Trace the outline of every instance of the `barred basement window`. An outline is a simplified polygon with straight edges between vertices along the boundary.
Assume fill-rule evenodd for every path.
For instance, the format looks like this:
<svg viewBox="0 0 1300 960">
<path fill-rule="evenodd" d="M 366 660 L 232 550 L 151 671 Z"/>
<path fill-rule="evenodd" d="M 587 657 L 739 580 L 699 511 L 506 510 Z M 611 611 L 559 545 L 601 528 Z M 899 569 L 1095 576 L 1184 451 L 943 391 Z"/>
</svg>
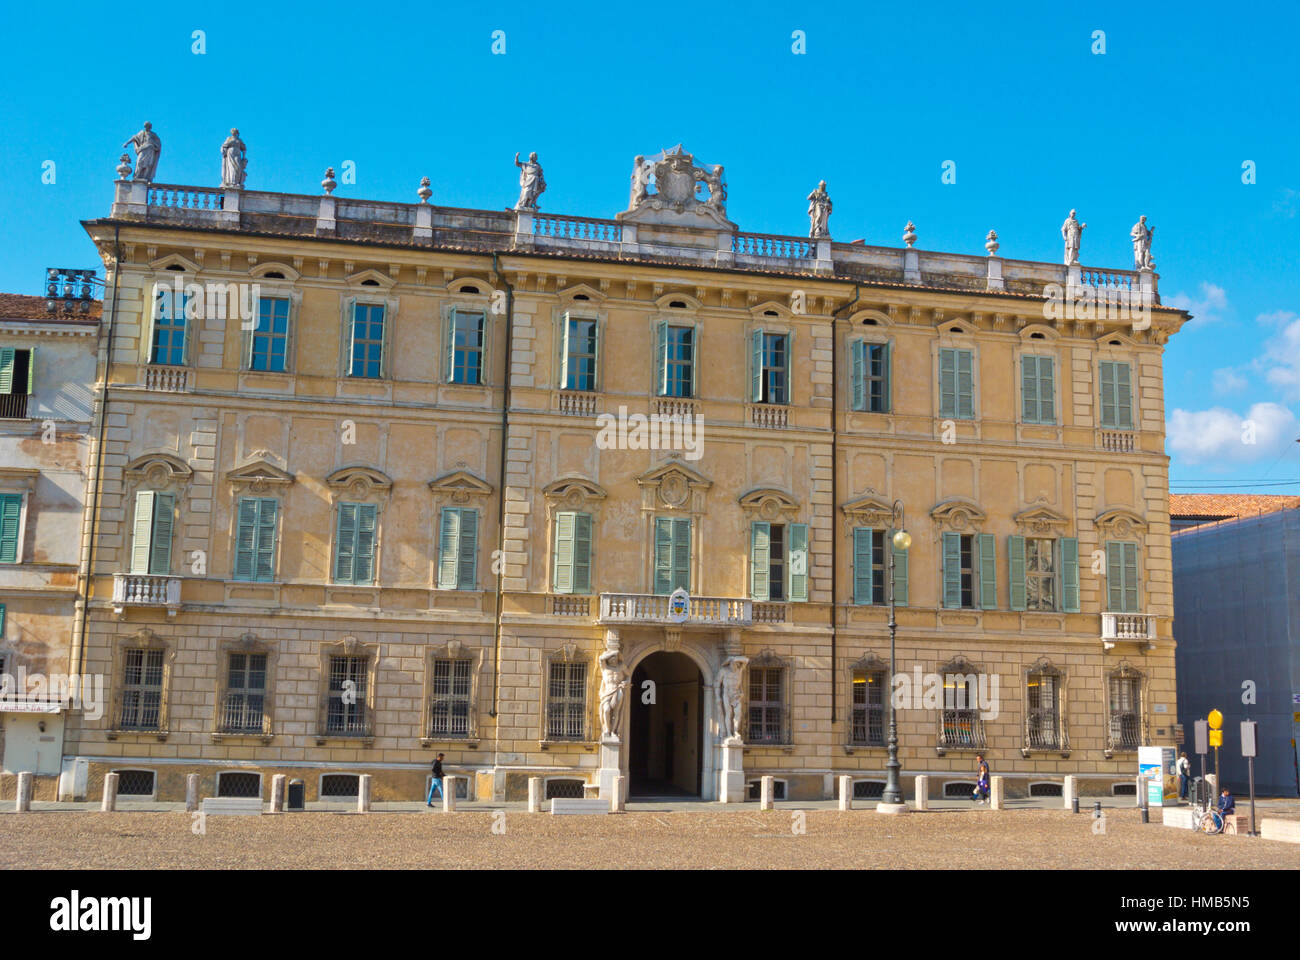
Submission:
<svg viewBox="0 0 1300 960">
<path fill-rule="evenodd" d="M 882 798 L 885 785 L 884 781 L 872 780 L 859 780 L 853 782 L 853 799 L 878 799 Z"/>
<path fill-rule="evenodd" d="M 1136 796 L 1136 784 L 1133 782 L 1124 782 L 1112 784 L 1112 796 Z"/>
<path fill-rule="evenodd" d="M 235 772 L 224 772 L 218 774 L 217 788 L 217 797 L 248 798 L 261 797 L 261 776 L 255 773 Z"/>
<path fill-rule="evenodd" d="M 155 790 L 155 775 L 154 771 L 134 770 L 115 770 L 119 777 L 117 792 L 119 796 L 138 796 L 153 797 Z"/>
<path fill-rule="evenodd" d="M 974 781 L 949 781 L 944 783 L 943 790 L 943 794 L 944 798 L 949 799 L 955 798 L 962 799 L 969 799 L 975 790 L 976 784 Z"/>
<path fill-rule="evenodd" d="M 320 795 L 322 799 L 331 798 L 339 798 L 352 799 L 357 797 L 359 793 L 359 776 L 350 774 L 329 774 L 321 776 Z"/>
<path fill-rule="evenodd" d="M 1045 782 L 1029 784 L 1029 795 L 1031 798 L 1040 797 L 1063 797 L 1063 785 L 1059 783 Z"/>
<path fill-rule="evenodd" d="M 431 708 L 431 737 L 459 738 L 469 736 L 469 722 L 472 660 L 468 659 L 436 659 L 433 663 L 433 702 Z"/>
<path fill-rule="evenodd" d="M 885 690 L 887 677 L 883 671 L 854 670 L 852 684 L 852 720 L 851 743 L 855 745 L 884 746 Z"/>
<path fill-rule="evenodd" d="M 761 780 L 753 780 L 748 782 L 748 790 L 747 799 L 752 800 L 761 800 Z M 786 799 L 786 782 L 782 780 L 774 780 L 773 787 L 773 800 L 782 800 Z"/>
<path fill-rule="evenodd" d="M 163 650 L 128 649 L 123 652 L 124 669 L 119 730 L 157 730 L 160 726 L 160 720 L 163 674 Z"/>
<path fill-rule="evenodd" d="M 546 740 L 581 740 L 585 736 L 587 669 L 585 662 L 552 661 L 549 668 Z"/>
<path fill-rule="evenodd" d="M 220 733 L 263 732 L 264 709 L 267 658 L 266 654 L 229 654 L 227 690 L 223 699 Z"/>
<path fill-rule="evenodd" d="M 327 733 L 350 735 L 363 735 L 367 732 L 366 719 L 366 710 L 368 658 L 361 656 L 331 656 L 329 662 L 330 666 L 328 696 L 329 700 L 326 727 Z"/>
<path fill-rule="evenodd" d="M 545 799 L 565 798 L 583 798 L 585 785 L 583 780 L 561 779 L 552 779 L 545 782 Z"/>
<path fill-rule="evenodd" d="M 747 740 L 752 743 L 784 743 L 784 706 L 782 694 L 784 671 L 781 667 L 756 668 L 750 667 L 749 704 L 749 733 Z"/>
</svg>

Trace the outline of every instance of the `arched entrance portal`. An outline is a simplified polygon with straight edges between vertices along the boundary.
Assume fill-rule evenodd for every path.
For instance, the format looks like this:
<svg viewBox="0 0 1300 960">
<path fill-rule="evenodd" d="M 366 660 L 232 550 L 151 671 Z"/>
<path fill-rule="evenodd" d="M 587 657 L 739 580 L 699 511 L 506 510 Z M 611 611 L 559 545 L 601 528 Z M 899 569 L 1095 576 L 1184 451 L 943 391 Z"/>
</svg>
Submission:
<svg viewBox="0 0 1300 960">
<path fill-rule="evenodd" d="M 704 684 L 699 668 L 687 655 L 674 652 L 657 652 L 648 656 L 636 667 L 629 692 L 630 706 L 628 749 L 629 796 L 700 796 L 702 791 L 703 749 Z M 653 703 L 646 703 L 650 689 L 654 692 Z"/>
</svg>

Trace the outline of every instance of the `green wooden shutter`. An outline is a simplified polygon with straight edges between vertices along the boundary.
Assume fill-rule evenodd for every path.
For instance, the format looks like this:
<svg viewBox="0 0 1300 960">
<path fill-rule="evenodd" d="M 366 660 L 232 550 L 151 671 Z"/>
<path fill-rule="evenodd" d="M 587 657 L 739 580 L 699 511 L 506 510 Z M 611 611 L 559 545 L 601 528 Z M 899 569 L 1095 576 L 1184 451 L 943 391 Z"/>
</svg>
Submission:
<svg viewBox="0 0 1300 960">
<path fill-rule="evenodd" d="M 893 536 L 896 531 L 891 529 L 886 531 L 889 537 L 888 549 L 892 550 L 894 561 L 894 601 L 897 606 L 908 606 L 908 563 L 909 551 L 893 546 Z"/>
<path fill-rule="evenodd" d="M 956 370 L 955 349 L 944 348 L 939 351 L 939 367 L 940 417 L 949 418 L 955 416 L 957 403 L 956 398 Z"/>
<path fill-rule="evenodd" d="M 259 510 L 257 498 L 241 498 L 238 503 L 234 569 L 233 578 L 237 580 L 254 580 L 256 565 L 256 528 Z"/>
<path fill-rule="evenodd" d="M 657 395 L 662 396 L 667 395 L 668 389 L 667 381 L 668 369 L 667 353 L 669 348 L 668 321 L 659 319 L 656 323 L 655 365 L 655 387 Z"/>
<path fill-rule="evenodd" d="M 11 563 L 17 562 L 19 553 L 19 531 L 23 499 L 21 495 L 7 494 L 0 496 L 0 562 Z"/>
<path fill-rule="evenodd" d="M 253 578 L 260 581 L 269 581 L 274 579 L 275 555 L 277 544 L 277 525 L 278 501 L 272 498 L 261 498 L 257 503 L 257 519 L 255 559 Z"/>
<path fill-rule="evenodd" d="M 1030 355 L 1023 355 L 1021 359 L 1022 401 L 1022 420 L 1026 423 L 1039 423 L 1039 411 L 1037 357 Z"/>
<path fill-rule="evenodd" d="M 872 542 L 873 530 L 869 528 L 858 527 L 853 530 L 854 581 L 853 600 L 854 604 L 871 604 L 873 600 L 873 546 Z"/>
<path fill-rule="evenodd" d="M 1123 576 L 1123 584 L 1122 605 L 1119 610 L 1126 613 L 1139 613 L 1138 594 L 1137 544 L 1133 542 L 1120 543 L 1121 549 Z"/>
<path fill-rule="evenodd" d="M 882 408 L 880 412 L 892 412 L 892 342 L 881 345 L 883 378 L 882 395 Z"/>
<path fill-rule="evenodd" d="M 457 565 L 460 528 L 460 508 L 446 507 L 442 510 L 439 539 L 439 562 L 438 587 L 442 589 L 457 589 Z"/>
<path fill-rule="evenodd" d="M 473 590 L 477 588 L 477 565 L 478 543 L 477 538 L 478 512 L 474 509 L 462 508 L 458 556 L 458 572 L 457 585 L 460 590 Z"/>
<path fill-rule="evenodd" d="M 808 553 L 809 538 L 808 525 L 801 523 L 788 524 L 788 537 L 787 574 L 789 585 L 788 596 L 791 601 L 807 601 L 809 580 L 808 571 L 809 558 Z"/>
<path fill-rule="evenodd" d="M 958 350 L 956 354 L 956 368 L 957 418 L 973 419 L 973 353 L 968 350 Z"/>
<path fill-rule="evenodd" d="M 851 342 L 852 368 L 852 410 L 867 410 L 867 399 L 866 381 L 867 367 L 867 346 L 864 341 L 859 339 Z"/>
<path fill-rule="evenodd" d="M 443 334 L 443 356 L 445 367 L 445 382 L 451 383 L 454 379 L 454 365 L 455 329 L 457 317 L 457 311 L 451 310 L 447 316 Z"/>
<path fill-rule="evenodd" d="M 577 515 L 573 512 L 564 511 L 556 514 L 553 590 L 558 594 L 572 593 L 574 586 L 574 555 L 575 519 Z"/>
<path fill-rule="evenodd" d="M 15 348 L 0 348 L 0 394 L 9 394 L 12 389 Z"/>
<path fill-rule="evenodd" d="M 702 334 L 702 324 L 697 323 L 694 327 L 690 348 L 691 395 L 694 399 L 699 397 L 698 379 L 700 347 Z"/>
<path fill-rule="evenodd" d="M 371 584 L 374 580 L 374 546 L 377 521 L 377 506 L 373 504 L 359 504 L 356 510 L 356 536 L 353 566 L 353 582 L 359 584 Z"/>
<path fill-rule="evenodd" d="M 559 389 L 569 389 L 570 353 L 571 348 L 570 335 L 571 320 L 567 313 L 562 316 L 561 321 L 562 330 L 561 337 L 560 380 Z"/>
<path fill-rule="evenodd" d="M 334 580 L 339 583 L 353 583 L 357 520 L 357 504 L 345 503 L 339 506 L 336 523 L 336 546 Z"/>
<path fill-rule="evenodd" d="M 1107 612 L 1124 612 L 1126 560 L 1123 542 L 1108 541 L 1106 545 L 1107 575 Z"/>
<path fill-rule="evenodd" d="M 577 513 L 575 517 L 573 539 L 573 564 L 572 587 L 574 593 L 591 593 L 591 560 L 592 544 L 591 515 L 586 513 Z"/>
<path fill-rule="evenodd" d="M 1062 608 L 1064 612 L 1075 613 L 1080 612 L 1079 551 L 1077 538 L 1061 538 L 1060 543 L 1061 552 Z"/>
<path fill-rule="evenodd" d="M 1054 405 L 1054 360 L 1050 357 L 1039 357 L 1037 362 L 1038 374 L 1037 386 L 1038 396 L 1039 418 L 1037 422 L 1045 424 L 1055 424 L 1056 420 Z"/>
<path fill-rule="evenodd" d="M 1112 428 L 1117 427 L 1117 400 L 1116 371 L 1117 363 L 1104 361 L 1100 365 L 1100 403 L 1101 407 L 1100 426 Z"/>
<path fill-rule="evenodd" d="M 155 498 L 148 572 L 152 575 L 166 575 L 170 573 L 170 566 L 174 513 L 174 495 L 159 493 Z"/>
<path fill-rule="evenodd" d="M 659 595 L 669 595 L 672 591 L 672 519 L 659 517 L 655 518 L 654 531 L 654 594 Z"/>
<path fill-rule="evenodd" d="M 765 601 L 769 599 L 770 557 L 770 526 L 768 522 L 756 521 L 751 524 L 751 599 Z"/>
<path fill-rule="evenodd" d="M 960 534 L 945 532 L 942 537 L 943 555 L 943 606 L 950 609 L 961 608 L 961 549 Z"/>
<path fill-rule="evenodd" d="M 763 355 L 764 333 L 762 329 L 758 329 L 751 332 L 750 368 L 751 386 L 751 400 L 758 403 L 762 398 L 763 364 Z"/>
<path fill-rule="evenodd" d="M 137 491 L 136 500 L 131 561 L 131 572 L 135 574 L 145 574 L 149 573 L 150 543 L 153 532 L 153 519 L 156 495 L 154 491 Z"/>
<path fill-rule="evenodd" d="M 1133 429 L 1131 375 L 1131 369 L 1128 363 L 1117 363 L 1116 368 L 1116 426 L 1120 429 Z"/>
<path fill-rule="evenodd" d="M 673 521 L 673 545 L 672 549 L 673 561 L 672 573 L 673 577 L 673 589 L 684 588 L 690 590 L 690 542 L 691 520 L 682 518 Z"/>
<path fill-rule="evenodd" d="M 1027 607 L 1025 540 L 1023 536 L 1013 535 L 1008 537 L 1009 579 L 1009 595 L 1010 609 L 1014 611 L 1024 611 Z"/>
<path fill-rule="evenodd" d="M 992 534 L 979 534 L 978 538 L 980 573 L 980 605 L 982 609 L 996 609 L 997 605 L 996 582 L 995 539 Z"/>
<path fill-rule="evenodd" d="M 34 385 L 34 372 L 36 368 L 36 359 L 37 351 L 35 347 L 28 349 L 28 365 L 27 372 L 26 393 L 29 395 L 33 393 Z"/>
</svg>

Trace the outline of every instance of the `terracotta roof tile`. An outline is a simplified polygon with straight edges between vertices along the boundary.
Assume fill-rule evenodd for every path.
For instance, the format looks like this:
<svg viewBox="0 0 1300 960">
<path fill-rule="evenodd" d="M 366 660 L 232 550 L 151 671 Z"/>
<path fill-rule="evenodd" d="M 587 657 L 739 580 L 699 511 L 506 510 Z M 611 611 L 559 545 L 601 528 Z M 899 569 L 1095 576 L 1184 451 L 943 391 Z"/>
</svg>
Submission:
<svg viewBox="0 0 1300 960">
<path fill-rule="evenodd" d="M 46 297 L 7 293 L 0 293 L 0 320 L 37 320 L 47 322 L 70 322 L 89 323 L 98 320 L 102 311 L 102 301 L 92 300 L 89 314 L 49 314 L 46 309 Z"/>
<path fill-rule="evenodd" d="M 1252 516 L 1300 507 L 1300 495 L 1228 494 L 1170 494 L 1170 513 L 1172 517 L 1198 517 L 1229 518 Z"/>
</svg>

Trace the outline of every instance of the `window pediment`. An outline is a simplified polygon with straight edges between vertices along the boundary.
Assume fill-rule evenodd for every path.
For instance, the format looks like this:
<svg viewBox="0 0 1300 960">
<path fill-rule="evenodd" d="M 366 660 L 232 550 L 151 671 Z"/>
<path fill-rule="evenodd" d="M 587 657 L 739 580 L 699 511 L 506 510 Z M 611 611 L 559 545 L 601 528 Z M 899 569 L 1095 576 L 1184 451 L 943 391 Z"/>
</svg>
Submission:
<svg viewBox="0 0 1300 960">
<path fill-rule="evenodd" d="M 850 675 L 854 673 L 866 673 L 866 674 L 883 672 L 889 674 L 889 663 L 873 653 L 867 653 L 849 667 Z"/>
<path fill-rule="evenodd" d="M 152 270 L 159 271 L 179 266 L 187 273 L 198 273 L 202 268 L 200 264 L 194 260 L 185 257 L 178 253 L 172 253 L 150 261 L 149 265 Z"/>
<path fill-rule="evenodd" d="M 939 674 L 944 677 L 954 674 L 966 675 L 982 673 L 981 669 L 973 663 L 963 654 L 957 654 L 939 668 Z"/>
<path fill-rule="evenodd" d="M 759 323 L 770 322 L 775 320 L 786 321 L 791 320 L 796 316 L 789 306 L 775 301 L 767 301 L 748 308 L 752 318 Z"/>
<path fill-rule="evenodd" d="M 1013 516 L 1020 532 L 1025 535 L 1046 536 L 1063 536 L 1070 524 L 1070 519 L 1063 514 L 1046 506 L 1038 506 L 1023 510 Z"/>
<path fill-rule="evenodd" d="M 193 477 L 193 470 L 188 464 L 176 457 L 168 454 L 156 453 L 144 455 L 130 462 L 125 469 L 126 476 L 134 480 L 142 481 L 159 488 L 175 483 L 186 483 Z"/>
<path fill-rule="evenodd" d="M 974 502 L 964 498 L 950 498 L 933 507 L 930 514 L 939 526 L 953 532 L 962 532 L 970 530 L 979 531 L 986 519 L 986 514 Z"/>
<path fill-rule="evenodd" d="M 1095 524 L 1107 539 L 1126 539 L 1138 533 L 1146 530 L 1146 522 L 1144 518 L 1132 510 L 1120 507 L 1107 510 L 1096 518 Z"/>
<path fill-rule="evenodd" d="M 40 474 L 39 470 L 31 468 L 2 467 L 0 471 L 0 483 L 7 489 L 25 489 L 29 491 L 34 491 L 36 482 Z"/>
<path fill-rule="evenodd" d="M 870 494 L 844 504 L 841 508 L 846 517 L 856 525 L 875 527 L 887 527 L 892 524 L 893 510 L 892 504 L 876 496 Z"/>
<path fill-rule="evenodd" d="M 394 287 L 396 282 L 393 278 L 382 272 L 372 268 L 353 273 L 345 278 L 345 282 L 351 287 L 357 287 L 364 286 L 371 289 L 378 288 L 388 292 Z"/>
<path fill-rule="evenodd" d="M 377 494 L 386 494 L 391 491 L 392 483 L 391 479 L 377 469 L 361 466 L 348 466 L 335 471 L 326 477 L 325 483 L 339 495 L 349 495 L 362 498 Z"/>
<path fill-rule="evenodd" d="M 549 505 L 556 509 L 577 510 L 589 509 L 592 505 L 606 499 L 607 493 L 602 487 L 591 481 L 577 477 L 558 479 L 542 489 Z"/>
<path fill-rule="evenodd" d="M 665 508 L 670 509 L 687 509 L 693 512 L 703 511 L 703 495 L 712 485 L 712 481 L 678 461 L 674 460 L 641 474 L 636 480 L 643 490 L 643 506 L 649 509 Z"/>
<path fill-rule="evenodd" d="M 761 488 L 750 491 L 739 498 L 739 503 L 746 517 L 752 520 L 756 519 L 766 521 L 784 520 L 792 522 L 796 519 L 800 504 L 786 493 L 774 488 Z"/>
<path fill-rule="evenodd" d="M 280 278 L 270 278 L 275 281 L 295 282 L 299 280 L 301 276 L 300 272 L 293 267 L 281 262 L 272 261 L 256 264 L 249 269 L 249 276 L 257 278 L 265 278 L 268 273 L 279 273 L 284 275 Z"/>
<path fill-rule="evenodd" d="M 678 314 L 698 311 L 703 305 L 699 299 L 682 292 L 670 292 L 656 298 L 655 303 L 659 310 L 672 314 Z M 685 308 L 670 306 L 674 302 L 680 302 L 685 304 Z"/>
<path fill-rule="evenodd" d="M 584 283 L 578 283 L 558 291 L 556 295 L 562 310 L 580 309 L 585 306 L 598 304 L 606 299 L 606 295 L 600 291 Z"/>
<path fill-rule="evenodd" d="M 228 482 L 238 487 L 246 487 L 253 492 L 262 492 L 275 487 L 286 486 L 294 482 L 293 475 L 265 460 L 258 459 L 226 473 L 225 477 Z"/>
<path fill-rule="evenodd" d="M 466 503 L 473 499 L 486 497 L 492 493 L 493 487 L 487 482 L 464 470 L 458 470 L 431 481 L 428 486 L 436 494 L 448 497 L 453 503 Z"/>
</svg>

